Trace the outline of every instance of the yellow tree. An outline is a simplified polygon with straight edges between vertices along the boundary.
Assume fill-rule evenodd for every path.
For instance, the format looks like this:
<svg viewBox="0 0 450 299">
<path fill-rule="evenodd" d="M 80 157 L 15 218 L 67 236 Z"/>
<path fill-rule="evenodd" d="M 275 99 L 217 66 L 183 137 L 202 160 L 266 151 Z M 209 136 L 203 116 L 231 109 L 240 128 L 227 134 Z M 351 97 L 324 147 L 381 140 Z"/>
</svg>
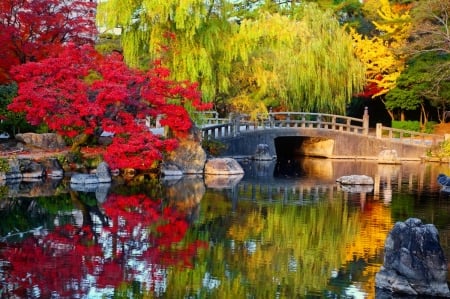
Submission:
<svg viewBox="0 0 450 299">
<path fill-rule="evenodd" d="M 405 45 L 411 29 L 411 20 L 408 6 L 395 6 L 390 4 L 388 0 L 370 0 L 365 3 L 365 10 L 368 15 L 373 17 L 373 9 L 376 9 L 377 15 L 373 23 L 375 27 L 380 34 L 373 37 L 369 37 L 358 34 L 355 30 L 350 30 L 354 41 L 355 53 L 366 66 L 366 77 L 368 81 L 368 86 L 366 86 L 366 91 L 372 98 L 379 97 L 384 101 L 383 96 L 396 87 L 396 83 L 398 78 L 404 69 L 406 61 L 406 55 L 401 53 L 401 49 Z M 393 120 L 394 118 L 394 112 L 387 110 Z M 402 119 L 404 117 L 402 112 Z"/>
</svg>

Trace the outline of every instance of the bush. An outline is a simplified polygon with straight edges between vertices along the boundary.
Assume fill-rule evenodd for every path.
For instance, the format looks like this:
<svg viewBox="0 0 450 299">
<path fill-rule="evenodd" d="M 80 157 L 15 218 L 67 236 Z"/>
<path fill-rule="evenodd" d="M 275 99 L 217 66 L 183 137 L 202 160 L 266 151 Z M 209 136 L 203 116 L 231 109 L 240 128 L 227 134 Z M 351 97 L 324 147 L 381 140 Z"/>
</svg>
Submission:
<svg viewBox="0 0 450 299">
<path fill-rule="evenodd" d="M 433 127 L 437 124 L 434 122 L 427 122 L 424 129 L 423 130 L 419 121 L 392 121 L 392 128 L 411 131 L 428 133 L 432 133 L 433 131 Z"/>
</svg>

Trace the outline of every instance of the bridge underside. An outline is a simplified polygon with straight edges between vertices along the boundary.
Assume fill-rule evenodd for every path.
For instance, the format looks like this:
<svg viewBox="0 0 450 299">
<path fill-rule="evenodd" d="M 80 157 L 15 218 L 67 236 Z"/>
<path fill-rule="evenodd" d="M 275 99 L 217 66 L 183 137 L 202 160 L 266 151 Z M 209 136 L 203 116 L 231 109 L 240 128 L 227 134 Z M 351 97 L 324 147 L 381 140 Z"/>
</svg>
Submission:
<svg viewBox="0 0 450 299">
<path fill-rule="evenodd" d="M 330 139 L 319 137 L 297 136 L 284 136 L 275 138 L 274 142 L 276 154 L 278 158 L 289 158 L 302 156 L 323 157 L 333 157 L 334 139 Z"/>
</svg>

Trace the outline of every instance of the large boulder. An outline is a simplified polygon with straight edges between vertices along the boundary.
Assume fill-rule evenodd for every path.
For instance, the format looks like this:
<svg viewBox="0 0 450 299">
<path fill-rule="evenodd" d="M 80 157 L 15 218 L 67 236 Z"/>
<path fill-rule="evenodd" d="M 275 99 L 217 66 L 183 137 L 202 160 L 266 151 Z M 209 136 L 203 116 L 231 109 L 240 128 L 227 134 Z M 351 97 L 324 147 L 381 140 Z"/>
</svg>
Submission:
<svg viewBox="0 0 450 299">
<path fill-rule="evenodd" d="M 179 141 L 179 145 L 177 149 L 167 154 L 164 160 L 162 167 L 162 173 L 168 175 L 174 174 L 179 175 L 180 171 L 182 174 L 202 174 L 203 172 L 206 160 L 206 153 L 199 142 L 193 139 L 183 139 Z M 179 172 L 177 171 L 173 172 L 177 168 Z"/>
<path fill-rule="evenodd" d="M 415 218 L 411 218 L 403 222 L 397 222 L 389 234 L 385 242 L 384 264 L 376 275 L 376 286 L 377 290 L 378 298 L 386 298 L 386 292 L 396 294 L 401 294 L 419 296 L 427 296 L 450 297 L 450 292 L 447 283 L 447 262 L 440 244 L 438 232 L 436 228 L 433 224 L 423 224 L 420 219 Z"/>
<path fill-rule="evenodd" d="M 16 134 L 15 137 L 16 140 L 24 143 L 28 146 L 36 147 L 44 149 L 61 149 L 66 147 L 66 144 L 64 140 L 60 135 L 53 133 L 45 133 L 41 134 L 35 133 L 24 133 L 22 134 Z"/>
<path fill-rule="evenodd" d="M 230 158 L 212 158 L 207 161 L 204 168 L 204 175 L 240 175 L 244 174 L 244 171 L 240 164 L 234 159 Z"/>
<path fill-rule="evenodd" d="M 25 180 L 41 179 L 46 176 L 46 170 L 42 164 L 38 162 L 28 159 L 24 159 L 20 160 L 20 169 L 22 174 L 22 178 Z"/>
<path fill-rule="evenodd" d="M 101 162 L 93 174 L 77 173 L 72 175 L 70 180 L 70 184 L 72 189 L 78 191 L 93 192 L 103 185 L 110 187 L 109 186 L 112 179 L 111 178 L 110 169 L 107 163 Z"/>
</svg>

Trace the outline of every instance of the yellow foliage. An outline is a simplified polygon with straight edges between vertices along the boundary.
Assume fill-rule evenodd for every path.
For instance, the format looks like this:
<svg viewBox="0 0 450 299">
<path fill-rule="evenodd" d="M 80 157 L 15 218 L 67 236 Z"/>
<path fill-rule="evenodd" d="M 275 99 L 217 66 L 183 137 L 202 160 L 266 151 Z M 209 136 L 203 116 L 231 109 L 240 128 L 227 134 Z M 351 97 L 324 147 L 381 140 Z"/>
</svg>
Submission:
<svg viewBox="0 0 450 299">
<path fill-rule="evenodd" d="M 382 0 L 380 1 L 368 1 L 365 5 L 368 11 L 372 10 L 376 7 L 378 15 L 378 20 L 372 21 L 376 27 L 383 34 L 371 38 L 365 37 L 357 33 L 354 29 L 350 29 L 350 33 L 353 39 L 355 55 L 366 65 L 366 81 L 375 83 L 381 90 L 371 97 L 376 97 L 387 93 L 391 90 L 396 87 L 397 80 L 405 67 L 405 57 L 397 50 L 404 45 L 411 29 L 411 19 L 408 11 L 396 10 L 390 5 L 388 0 Z"/>
<path fill-rule="evenodd" d="M 380 0 L 381 7 L 378 9 L 378 13 L 381 18 L 381 21 L 373 21 L 373 22 L 377 29 L 383 33 L 384 39 L 388 41 L 391 48 L 398 48 L 403 46 L 410 34 L 412 24 L 411 22 L 411 18 L 408 11 L 395 11 L 390 4 L 388 0 Z"/>
</svg>

